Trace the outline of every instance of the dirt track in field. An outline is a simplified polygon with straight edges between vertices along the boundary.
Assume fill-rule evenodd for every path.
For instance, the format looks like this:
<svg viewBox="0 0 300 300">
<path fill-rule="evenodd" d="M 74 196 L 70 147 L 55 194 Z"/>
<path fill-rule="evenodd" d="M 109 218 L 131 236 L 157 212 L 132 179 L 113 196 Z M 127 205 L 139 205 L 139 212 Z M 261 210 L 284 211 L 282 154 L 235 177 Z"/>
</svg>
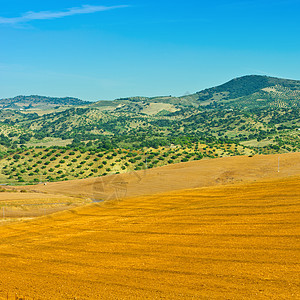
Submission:
<svg viewBox="0 0 300 300">
<path fill-rule="evenodd" d="M 269 180 L 235 185 L 200 188 L 132 198 L 92 205 L 25 222 L 17 223 L 0 227 L 0 295 L 5 298 L 7 292 L 28 295 L 37 299 L 101 299 L 300 299 L 300 254 L 299 250 L 300 194 L 300 176 L 295 176 L 290 178 Z"/>
</svg>

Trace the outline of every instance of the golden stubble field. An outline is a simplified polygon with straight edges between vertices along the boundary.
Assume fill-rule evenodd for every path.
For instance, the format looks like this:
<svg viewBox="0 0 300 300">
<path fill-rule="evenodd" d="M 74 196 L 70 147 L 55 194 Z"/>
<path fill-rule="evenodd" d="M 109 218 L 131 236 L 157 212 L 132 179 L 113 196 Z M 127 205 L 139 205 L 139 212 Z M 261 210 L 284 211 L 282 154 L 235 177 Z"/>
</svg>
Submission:
<svg viewBox="0 0 300 300">
<path fill-rule="evenodd" d="M 13 297 L 16 293 L 36 299 L 232 299 L 300 299 L 300 254 L 299 250 L 300 194 L 300 176 L 294 176 L 284 179 L 274 179 L 248 183 L 191 189 L 123 199 L 122 201 L 111 201 L 79 208 L 24 222 L 0 226 L 0 298 Z"/>
<path fill-rule="evenodd" d="M 66 210 L 87 204 L 92 202 L 90 200 L 79 198 L 62 195 L 48 193 L 34 192 L 18 192 L 17 189 L 8 189 L 4 192 L 0 192 L 0 225 L 4 223 L 13 222 L 17 220 L 22 220 L 49 214 L 59 211 Z"/>
</svg>

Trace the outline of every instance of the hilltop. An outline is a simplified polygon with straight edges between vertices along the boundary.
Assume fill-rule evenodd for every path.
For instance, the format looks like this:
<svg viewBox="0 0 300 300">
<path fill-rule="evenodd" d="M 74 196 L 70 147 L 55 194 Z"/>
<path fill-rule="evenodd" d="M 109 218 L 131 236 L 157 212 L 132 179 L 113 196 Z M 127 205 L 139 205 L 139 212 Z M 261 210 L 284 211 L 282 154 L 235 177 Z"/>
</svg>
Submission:
<svg viewBox="0 0 300 300">
<path fill-rule="evenodd" d="M 89 102 L 78 99 L 77 98 L 67 97 L 62 98 L 33 95 L 29 96 L 20 96 L 22 95 L 11 98 L 0 99 L 0 108 L 4 109 L 27 110 L 33 110 L 40 109 L 38 110 L 57 109 L 63 106 L 77 106 L 89 104 Z"/>
<path fill-rule="evenodd" d="M 159 103 L 166 104 L 170 104 L 173 110 L 180 107 L 199 107 L 216 108 L 231 109 L 235 108 L 246 109 L 244 108 L 267 107 L 278 108 L 283 107 L 290 108 L 295 106 L 300 107 L 300 81 L 296 80 L 284 79 L 272 77 L 256 75 L 248 75 L 242 77 L 236 78 L 228 82 L 216 87 L 206 89 L 192 94 L 179 97 L 165 96 L 167 97 L 133 97 L 118 99 L 114 101 L 120 104 L 124 105 L 123 109 L 119 106 L 120 110 L 128 109 L 132 106 L 142 112 L 149 103 L 157 105 Z M 95 105 L 105 105 L 102 101 Z"/>
<path fill-rule="evenodd" d="M 249 75 L 233 79 L 226 83 L 216 87 L 207 89 L 185 97 L 186 98 L 195 101 L 203 106 L 212 105 L 230 108 L 252 108 L 265 106 L 274 108 L 300 106 L 299 99 L 300 101 L 300 81 L 265 76 Z"/>
<path fill-rule="evenodd" d="M 183 107 L 191 108 L 195 107 L 236 108 L 273 107 L 299 107 L 300 93 L 300 81 L 266 76 L 254 75 L 249 75 L 237 78 L 216 87 L 208 88 L 190 95 L 186 95 L 179 97 L 166 96 L 150 97 L 143 97 L 139 96 L 133 97 L 120 98 L 113 101 L 106 101 L 102 100 L 97 102 L 84 101 L 77 98 L 67 97 L 62 98 L 33 95 L 29 96 L 19 96 L 12 98 L 0 99 L 0 108 L 17 109 L 52 109 L 59 106 L 88 106 L 100 108 L 103 110 L 152 114 L 162 111 L 174 112 Z"/>
</svg>

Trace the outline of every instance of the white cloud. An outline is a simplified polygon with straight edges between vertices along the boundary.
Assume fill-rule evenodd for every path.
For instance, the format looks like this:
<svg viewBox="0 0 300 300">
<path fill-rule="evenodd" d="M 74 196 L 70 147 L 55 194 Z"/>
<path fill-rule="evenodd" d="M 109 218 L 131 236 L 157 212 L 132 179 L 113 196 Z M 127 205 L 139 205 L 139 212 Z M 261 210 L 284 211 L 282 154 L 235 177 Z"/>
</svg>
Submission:
<svg viewBox="0 0 300 300">
<path fill-rule="evenodd" d="M 0 17 L 0 24 L 16 24 L 25 23 L 34 20 L 46 20 L 53 19 L 82 14 L 88 14 L 97 12 L 110 10 L 119 8 L 123 8 L 128 7 L 127 5 L 111 6 L 98 6 L 84 5 L 81 7 L 77 7 L 71 8 L 65 11 L 58 11 L 56 12 L 54 11 L 28 12 L 19 17 L 12 18 L 8 18 Z"/>
</svg>

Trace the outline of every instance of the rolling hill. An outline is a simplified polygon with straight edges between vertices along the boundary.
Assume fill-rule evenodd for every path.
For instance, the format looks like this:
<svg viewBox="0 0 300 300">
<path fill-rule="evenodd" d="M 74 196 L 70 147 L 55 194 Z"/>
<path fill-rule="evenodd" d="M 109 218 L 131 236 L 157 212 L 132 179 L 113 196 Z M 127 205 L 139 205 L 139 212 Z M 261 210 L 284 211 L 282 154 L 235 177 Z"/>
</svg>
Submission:
<svg viewBox="0 0 300 300">
<path fill-rule="evenodd" d="M 100 200 L 115 199 L 119 195 L 114 193 L 119 188 L 126 189 L 126 197 L 133 197 L 156 194 L 166 192 L 183 189 L 189 189 L 240 183 L 266 179 L 277 179 L 300 175 L 300 152 L 276 155 L 256 155 L 252 157 L 244 156 L 237 156 L 195 161 L 190 161 L 176 164 L 161 166 L 156 168 L 132 171 L 121 174 L 111 174 L 108 176 L 58 182 L 53 182 L 46 185 L 29 186 L 21 188 L 31 191 L 62 194 L 66 196 L 89 198 Z"/>
<path fill-rule="evenodd" d="M 283 79 L 265 76 L 250 75 L 234 79 L 226 83 L 216 87 L 203 90 L 192 95 L 186 96 L 186 98 L 195 100 L 201 105 L 208 105 L 212 104 L 221 105 L 224 107 L 237 108 L 250 108 L 266 106 L 269 107 L 291 107 L 295 106 L 299 107 L 300 93 L 300 81 L 294 80 Z"/>
<path fill-rule="evenodd" d="M 233 155 L 252 155 L 256 153 L 270 154 L 295 152 L 300 151 L 300 108 L 299 103 L 300 81 L 252 75 L 234 79 L 222 85 L 182 97 L 136 97 L 91 103 L 72 98 L 52 98 L 37 96 L 22 96 L 0 102 L 11 106 L 26 107 L 26 110 L 14 109 L 0 109 L 0 166 L 2 166 L 0 180 L 9 180 L 13 182 L 27 180 L 31 182 L 47 178 L 62 180 L 103 175 L 109 172 L 126 172 L 132 169 L 140 170 L 142 162 L 133 161 L 132 168 L 128 168 L 129 161 L 122 156 L 110 161 L 108 166 L 100 170 L 101 164 L 94 161 L 99 152 L 108 157 L 119 151 L 157 152 L 156 158 L 148 165 L 152 167 L 196 159 L 211 158 Z M 77 154 L 92 153 L 87 161 L 77 162 L 90 165 L 74 171 L 74 166 L 68 162 L 44 165 L 43 170 L 36 167 L 44 161 L 33 155 L 51 149 L 70 152 L 76 150 Z M 172 147 L 181 148 L 175 154 Z M 14 155 L 19 155 L 22 159 L 13 159 Z M 33 151 L 32 148 L 43 149 Z M 180 154 L 185 156 L 179 159 Z"/>
<path fill-rule="evenodd" d="M 30 96 L 17 96 L 13 98 L 0 99 L 0 108 L 4 109 L 25 110 L 45 110 L 58 108 L 62 106 L 77 106 L 89 104 L 89 102 L 80 100 L 80 99 L 69 97 L 61 98 L 32 95 Z"/>
<path fill-rule="evenodd" d="M 219 108 L 228 109 L 237 108 L 241 109 L 252 108 L 271 107 L 276 108 L 284 107 L 288 108 L 300 106 L 300 81 L 257 75 L 249 75 L 233 79 L 233 80 L 216 87 L 206 89 L 193 94 L 180 97 L 173 97 L 169 96 L 165 97 L 154 97 L 150 98 L 144 97 L 137 97 L 118 99 L 114 101 L 124 104 L 123 110 L 131 104 L 132 105 L 137 103 L 147 105 L 150 103 L 167 103 L 171 104 L 175 107 L 196 107 Z M 139 111 L 142 111 L 142 105 Z"/>
<path fill-rule="evenodd" d="M 187 107 L 191 109 L 201 107 L 237 108 L 272 107 L 299 107 L 300 93 L 300 81 L 287 79 L 256 75 L 249 75 L 237 78 L 218 86 L 205 89 L 196 93 L 179 97 L 166 96 L 152 97 L 141 97 L 141 96 L 122 98 L 111 101 L 106 101 L 90 102 L 70 97 L 60 98 L 40 96 L 35 95 L 29 96 L 19 96 L 12 98 L 0 99 L 0 108 L 19 109 L 52 109 L 59 106 L 84 106 L 86 105 L 104 110 L 124 112 L 130 112 L 152 114 L 163 110 L 171 112 L 177 111 L 180 108 Z M 149 109 L 149 105 L 155 107 L 153 110 Z"/>
</svg>

